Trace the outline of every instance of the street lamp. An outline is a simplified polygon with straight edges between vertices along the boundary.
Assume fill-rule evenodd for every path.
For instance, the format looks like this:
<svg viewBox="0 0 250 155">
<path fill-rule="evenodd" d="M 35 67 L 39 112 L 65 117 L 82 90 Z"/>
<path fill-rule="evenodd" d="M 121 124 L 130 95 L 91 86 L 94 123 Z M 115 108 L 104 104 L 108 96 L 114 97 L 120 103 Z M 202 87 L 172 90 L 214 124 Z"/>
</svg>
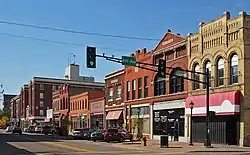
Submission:
<svg viewBox="0 0 250 155">
<path fill-rule="evenodd" d="M 192 117 L 193 112 L 192 114 L 193 110 L 194 103 L 191 101 L 189 105 L 191 111 L 190 120 L 191 124 L 190 122 L 190 140 L 189 145 L 193 146 L 193 139 L 192 141 L 193 137 L 192 132 L 193 132 L 192 130 L 193 120 L 193 115 Z"/>
</svg>

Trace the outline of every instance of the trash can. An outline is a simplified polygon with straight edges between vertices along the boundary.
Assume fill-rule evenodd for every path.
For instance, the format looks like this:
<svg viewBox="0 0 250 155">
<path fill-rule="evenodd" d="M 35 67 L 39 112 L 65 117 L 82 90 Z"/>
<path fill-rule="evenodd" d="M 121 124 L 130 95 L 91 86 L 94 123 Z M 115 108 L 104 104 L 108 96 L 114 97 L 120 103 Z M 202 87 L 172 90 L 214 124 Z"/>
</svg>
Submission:
<svg viewBox="0 0 250 155">
<path fill-rule="evenodd" d="M 160 147 L 163 148 L 163 147 L 168 148 L 169 146 L 168 137 L 170 136 L 167 135 L 163 135 L 165 136 L 161 136 L 160 139 Z"/>
</svg>

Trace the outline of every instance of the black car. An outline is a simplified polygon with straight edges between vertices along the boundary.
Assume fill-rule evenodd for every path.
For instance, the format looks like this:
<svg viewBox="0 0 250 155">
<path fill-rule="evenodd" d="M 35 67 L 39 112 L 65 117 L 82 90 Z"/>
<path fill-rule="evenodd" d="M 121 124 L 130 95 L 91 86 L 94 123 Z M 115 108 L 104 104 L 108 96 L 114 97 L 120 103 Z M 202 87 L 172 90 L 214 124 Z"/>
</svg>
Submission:
<svg viewBox="0 0 250 155">
<path fill-rule="evenodd" d="M 42 130 L 42 133 L 46 135 L 50 135 L 48 134 L 55 135 L 57 133 L 56 129 L 52 126 L 44 126 Z"/>
<path fill-rule="evenodd" d="M 17 134 L 22 134 L 22 131 L 20 127 L 14 127 L 13 131 L 12 129 L 12 134 L 19 133 Z"/>
<path fill-rule="evenodd" d="M 103 141 L 101 140 L 104 140 L 104 134 L 106 130 L 100 129 L 102 130 L 96 130 L 95 132 L 91 133 L 91 140 L 95 142 L 95 141 L 99 140 Z"/>
</svg>

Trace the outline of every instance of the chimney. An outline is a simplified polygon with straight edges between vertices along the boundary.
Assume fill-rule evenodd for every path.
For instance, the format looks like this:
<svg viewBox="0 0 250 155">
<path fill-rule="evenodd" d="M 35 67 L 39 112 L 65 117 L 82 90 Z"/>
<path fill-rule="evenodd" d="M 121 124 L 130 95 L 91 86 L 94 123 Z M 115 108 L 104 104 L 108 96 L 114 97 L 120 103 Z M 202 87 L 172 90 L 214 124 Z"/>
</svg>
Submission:
<svg viewBox="0 0 250 155">
<path fill-rule="evenodd" d="M 230 12 L 226 11 L 223 13 L 224 17 L 225 15 L 227 19 L 230 19 Z"/>
<path fill-rule="evenodd" d="M 167 32 L 171 32 L 171 28 L 170 30 L 169 28 Z"/>
<path fill-rule="evenodd" d="M 143 51 L 141 52 L 145 54 L 147 51 L 146 47 L 145 49 L 144 47 L 141 51 Z"/>
<path fill-rule="evenodd" d="M 180 33 L 177 33 L 178 36 L 180 36 Z"/>
<path fill-rule="evenodd" d="M 203 26 L 204 22 L 200 22 L 199 25 L 199 26 Z"/>
<path fill-rule="evenodd" d="M 137 57 L 140 53 L 140 50 L 136 50 L 136 55 Z"/>
<path fill-rule="evenodd" d="M 187 36 L 189 36 L 193 35 L 193 33 L 188 33 Z"/>
<path fill-rule="evenodd" d="M 246 12 L 242 11 L 241 12 L 240 10 L 239 15 L 246 15 Z"/>
<path fill-rule="evenodd" d="M 134 57 L 135 56 L 133 52 L 132 54 L 129 55 L 132 57 Z"/>
</svg>

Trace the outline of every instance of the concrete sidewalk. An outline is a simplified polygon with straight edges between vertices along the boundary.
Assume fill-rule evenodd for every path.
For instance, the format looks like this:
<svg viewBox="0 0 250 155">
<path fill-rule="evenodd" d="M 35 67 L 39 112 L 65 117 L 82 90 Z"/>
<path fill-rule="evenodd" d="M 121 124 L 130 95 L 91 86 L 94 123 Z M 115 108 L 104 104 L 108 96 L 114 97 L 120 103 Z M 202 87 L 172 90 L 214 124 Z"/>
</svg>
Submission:
<svg viewBox="0 0 250 155">
<path fill-rule="evenodd" d="M 143 141 L 138 142 L 134 142 L 134 144 L 130 143 L 132 142 L 115 143 L 111 144 L 115 147 L 119 147 L 123 148 L 139 150 L 144 151 L 151 151 L 159 153 L 160 152 L 178 153 L 182 154 L 192 152 L 243 152 L 250 153 L 250 148 L 244 148 L 236 146 L 218 145 L 213 145 L 212 144 L 213 148 L 208 148 L 204 147 L 204 145 L 200 143 L 194 143 L 194 145 L 192 146 L 188 145 L 188 143 L 178 142 L 169 142 L 169 148 L 161 148 L 160 146 L 160 142 L 157 140 L 148 140 L 147 142 L 147 146 L 144 146 Z"/>
</svg>

